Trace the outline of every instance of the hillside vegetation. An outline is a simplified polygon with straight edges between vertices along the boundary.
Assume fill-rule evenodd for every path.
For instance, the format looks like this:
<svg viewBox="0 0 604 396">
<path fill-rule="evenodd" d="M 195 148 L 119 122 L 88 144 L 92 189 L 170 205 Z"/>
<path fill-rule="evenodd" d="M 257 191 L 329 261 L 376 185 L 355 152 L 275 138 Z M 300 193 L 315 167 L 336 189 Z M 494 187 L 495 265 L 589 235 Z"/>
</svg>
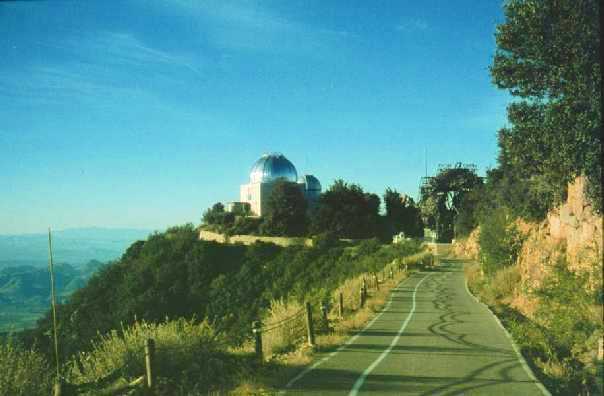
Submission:
<svg viewBox="0 0 604 396">
<path fill-rule="evenodd" d="M 185 329 L 189 326 L 206 326 L 212 335 L 191 343 L 215 351 L 218 367 L 231 358 L 224 354 L 227 349 L 244 346 L 251 338 L 251 323 L 267 315 L 272 301 L 309 302 L 317 309 L 322 301 L 332 301 L 332 294 L 339 285 L 360 274 L 379 271 L 394 260 L 420 251 L 419 243 L 410 241 L 400 245 L 382 245 L 376 240 L 367 240 L 354 246 L 344 246 L 327 236 L 316 237 L 313 248 L 293 246 L 285 248 L 270 244 L 257 243 L 250 246 L 222 244 L 198 240 L 198 232 L 191 224 L 151 235 L 147 240 L 133 243 L 120 260 L 109 265 L 93 276 L 85 287 L 75 292 L 67 302 L 58 306 L 59 337 L 61 362 L 73 362 L 62 367 L 70 375 L 91 381 L 96 379 L 92 373 L 97 369 L 99 376 L 111 374 L 111 367 L 125 374 L 141 371 L 139 365 L 133 369 L 117 363 L 109 363 L 107 359 L 130 359 L 118 348 L 129 348 L 125 339 L 133 337 L 137 339 L 134 353 L 140 354 L 143 337 L 134 336 L 156 331 L 162 334 L 162 326 L 173 329 Z M 50 318 L 48 314 L 35 329 L 19 334 L 26 349 L 35 346 L 50 362 L 52 354 Z M 103 356 L 109 366 L 95 369 L 86 368 L 86 356 Z M 173 351 L 177 360 L 194 353 Z M 215 385 L 216 376 L 209 376 L 215 381 L 201 384 L 204 389 Z M 178 371 L 180 362 L 165 369 Z M 186 387 L 192 384 L 180 376 Z"/>
</svg>

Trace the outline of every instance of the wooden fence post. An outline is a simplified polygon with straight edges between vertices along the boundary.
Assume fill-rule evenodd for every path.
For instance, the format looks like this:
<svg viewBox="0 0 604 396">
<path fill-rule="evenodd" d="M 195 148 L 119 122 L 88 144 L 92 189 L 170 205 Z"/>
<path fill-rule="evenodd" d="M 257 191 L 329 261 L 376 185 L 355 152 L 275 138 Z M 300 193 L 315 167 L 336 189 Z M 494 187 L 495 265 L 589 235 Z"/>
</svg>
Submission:
<svg viewBox="0 0 604 396">
<path fill-rule="evenodd" d="M 375 286 L 377 291 L 379 291 L 379 283 L 377 274 L 374 274 Z"/>
<path fill-rule="evenodd" d="M 365 304 L 365 290 L 362 286 L 360 289 L 360 308 L 363 308 Z"/>
<path fill-rule="evenodd" d="M 328 308 L 326 303 L 324 302 L 322 303 L 321 304 L 321 308 L 322 320 L 325 322 L 323 323 L 327 323 L 328 319 Z"/>
<path fill-rule="evenodd" d="M 343 318 L 344 314 L 344 309 L 343 294 L 341 291 L 339 294 L 339 317 L 342 318 Z"/>
<path fill-rule="evenodd" d="M 262 362 L 263 360 L 263 353 L 262 336 L 261 325 L 262 325 L 260 321 L 254 321 L 252 325 L 252 331 L 254 335 L 255 341 L 255 353 L 258 360 L 258 361 Z"/>
<path fill-rule="evenodd" d="M 153 339 L 150 338 L 145 341 L 145 360 L 147 381 L 147 385 L 148 389 L 153 390 L 154 382 L 153 362 L 154 358 L 155 350 L 155 344 Z"/>
<path fill-rule="evenodd" d="M 315 345 L 315 341 L 313 327 L 313 323 L 311 306 L 309 302 L 306 302 L 306 318 L 307 328 L 308 342 L 310 346 L 314 346 Z"/>
</svg>

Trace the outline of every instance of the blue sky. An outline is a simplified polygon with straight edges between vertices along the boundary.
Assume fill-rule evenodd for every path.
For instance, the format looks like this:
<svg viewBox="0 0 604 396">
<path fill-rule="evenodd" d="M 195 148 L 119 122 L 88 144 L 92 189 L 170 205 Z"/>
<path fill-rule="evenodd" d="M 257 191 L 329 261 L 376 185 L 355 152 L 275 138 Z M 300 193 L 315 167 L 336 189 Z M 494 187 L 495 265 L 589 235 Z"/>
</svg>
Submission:
<svg viewBox="0 0 604 396">
<path fill-rule="evenodd" d="M 500 1 L 262 1 L 126 0 L 111 2 L 89 1 L 0 2 L 0 234 L 44 231 L 45 227 L 62 228 L 93 226 L 162 229 L 170 225 L 199 221 L 202 211 L 216 201 L 238 200 L 239 185 L 247 181 L 250 167 L 263 152 L 282 151 L 302 173 L 314 173 L 326 188 L 338 177 L 358 184 L 381 195 L 387 186 L 416 197 L 424 168 L 424 151 L 427 147 L 429 174 L 441 163 L 474 162 L 481 172 L 496 165 L 496 131 L 505 124 L 505 108 L 510 96 L 492 86 L 488 70 L 495 49 L 494 29 L 503 19 Z"/>
</svg>

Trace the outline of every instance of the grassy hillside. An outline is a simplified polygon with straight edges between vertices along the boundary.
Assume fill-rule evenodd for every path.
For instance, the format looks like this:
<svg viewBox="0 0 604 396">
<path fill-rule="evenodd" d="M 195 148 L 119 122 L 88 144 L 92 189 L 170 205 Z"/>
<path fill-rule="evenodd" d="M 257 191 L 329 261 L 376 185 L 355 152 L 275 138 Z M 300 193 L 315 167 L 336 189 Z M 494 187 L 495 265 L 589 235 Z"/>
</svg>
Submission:
<svg viewBox="0 0 604 396">
<path fill-rule="evenodd" d="M 419 243 L 411 242 L 400 245 L 382 245 L 376 240 L 367 240 L 355 246 L 342 246 L 333 239 L 326 236 L 316 238 L 314 247 L 280 247 L 270 244 L 257 243 L 251 246 L 221 244 L 198 240 L 196 231 L 190 224 L 151 235 L 147 240 L 132 244 L 120 260 L 104 268 L 92 277 L 85 287 L 75 292 L 72 297 L 58 308 L 61 350 L 64 361 L 94 349 L 100 339 L 118 329 L 124 329 L 141 322 L 152 324 L 180 318 L 198 323 L 206 321 L 223 344 L 231 348 L 241 346 L 251 338 L 250 324 L 265 315 L 273 300 L 310 301 L 315 307 L 325 300 L 330 300 L 335 289 L 346 280 L 365 272 L 379 271 L 396 258 L 413 254 L 420 250 Z M 44 354 L 50 356 L 49 319 L 48 314 L 35 329 L 20 334 L 26 345 L 38 345 Z"/>
</svg>

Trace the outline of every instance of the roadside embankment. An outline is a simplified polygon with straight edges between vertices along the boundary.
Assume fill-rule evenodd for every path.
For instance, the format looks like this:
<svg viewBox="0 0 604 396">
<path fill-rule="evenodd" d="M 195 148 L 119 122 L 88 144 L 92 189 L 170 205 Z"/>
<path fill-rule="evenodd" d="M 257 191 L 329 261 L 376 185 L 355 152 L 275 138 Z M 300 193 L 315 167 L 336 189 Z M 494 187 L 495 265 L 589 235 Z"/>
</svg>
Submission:
<svg viewBox="0 0 604 396">
<path fill-rule="evenodd" d="M 481 251 L 480 230 L 475 230 L 467 239 L 455 242 L 453 249 L 455 256 L 466 258 L 476 263 L 466 265 L 466 276 L 470 289 L 497 314 L 545 383 L 554 394 L 583 394 L 596 391 L 602 392 L 602 362 L 604 353 L 601 339 L 604 333 L 602 279 L 602 216 L 594 212 L 591 205 L 584 195 L 584 179 L 580 177 L 569 185 L 567 201 L 548 213 L 547 217 L 539 223 L 530 223 L 517 218 L 510 227 L 513 231 L 502 236 L 500 243 L 503 251 L 515 251 L 515 260 L 494 270 L 484 265 L 486 250 Z M 520 243 L 516 250 L 503 246 L 510 241 Z"/>
</svg>

